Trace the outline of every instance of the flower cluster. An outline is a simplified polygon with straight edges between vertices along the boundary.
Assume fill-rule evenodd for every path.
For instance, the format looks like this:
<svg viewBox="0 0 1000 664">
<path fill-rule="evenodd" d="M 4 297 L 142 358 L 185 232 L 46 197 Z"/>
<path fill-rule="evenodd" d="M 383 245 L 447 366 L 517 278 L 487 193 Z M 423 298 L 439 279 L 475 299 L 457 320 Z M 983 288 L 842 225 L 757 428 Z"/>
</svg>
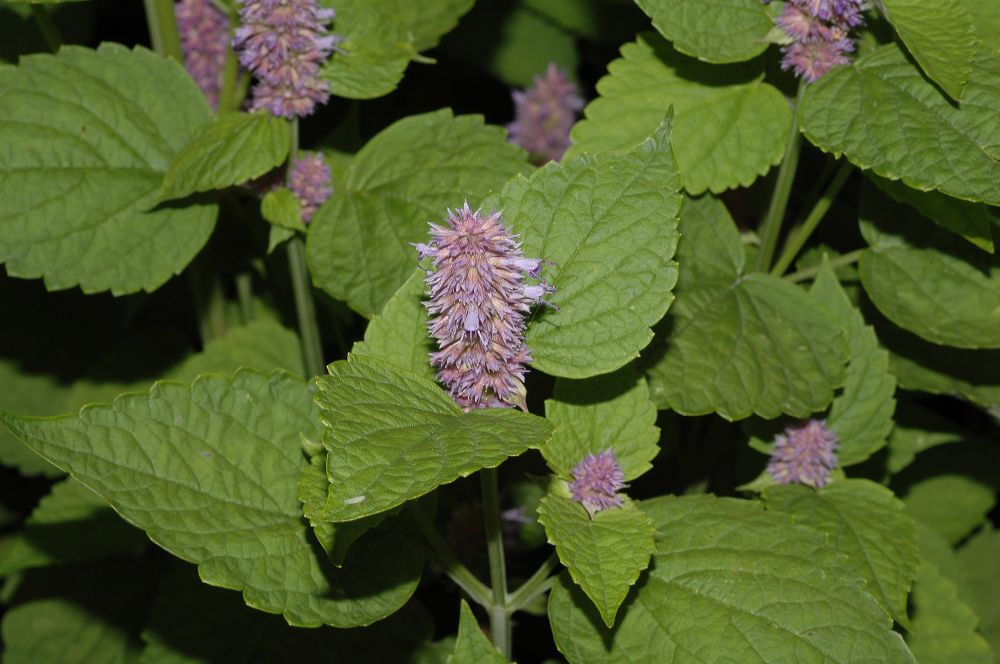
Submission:
<svg viewBox="0 0 1000 664">
<path fill-rule="evenodd" d="M 569 147 L 569 135 L 577 113 L 584 107 L 584 101 L 579 95 L 576 87 L 556 65 L 550 64 L 545 74 L 534 77 L 534 84 L 530 89 L 512 92 L 515 109 L 515 121 L 507 126 L 511 141 L 544 161 L 559 160 Z"/>
<path fill-rule="evenodd" d="M 221 89 L 221 76 L 228 47 L 228 17 L 209 0 L 179 0 L 174 7 L 179 36 L 184 57 L 185 68 L 202 91 L 213 108 L 217 108 Z"/>
<path fill-rule="evenodd" d="M 325 104 L 329 98 L 328 84 L 319 77 L 320 68 L 340 38 L 327 33 L 326 25 L 334 19 L 335 14 L 332 9 L 320 8 L 315 0 L 237 0 L 241 3 L 240 16 L 241 24 L 234 35 L 234 46 L 240 53 L 240 63 L 258 78 L 253 93 L 252 110 L 268 110 L 273 115 L 289 118 L 309 116 L 318 104 Z"/>
<path fill-rule="evenodd" d="M 478 210 L 473 212 L 466 203 L 461 210 L 449 211 L 446 227 L 431 224 L 431 243 L 415 245 L 421 259 L 432 257 L 433 265 L 426 278 L 430 299 L 425 305 L 430 313 L 429 330 L 440 350 L 431 354 L 431 364 L 438 369 L 438 377 L 463 409 L 515 406 L 525 409 L 523 378 L 531 355 L 524 343 L 525 317 L 531 305 L 541 303 L 546 294 L 554 292 L 554 288 L 544 282 L 533 285 L 522 283 L 525 276 L 539 278 L 543 260 L 523 257 L 517 237 L 504 226 L 499 211 L 483 217 Z"/>
<path fill-rule="evenodd" d="M 574 467 L 572 473 L 574 480 L 568 485 L 572 498 L 583 505 L 592 514 L 613 507 L 620 507 L 623 503 L 622 496 L 617 493 L 627 486 L 624 482 L 624 474 L 612 449 L 608 449 L 595 455 L 590 453 Z"/>
<path fill-rule="evenodd" d="M 783 56 L 782 69 L 794 69 L 796 75 L 810 82 L 816 81 L 832 68 L 850 63 L 849 53 L 853 53 L 855 46 L 849 35 L 850 30 L 863 22 L 862 9 L 862 0 L 788 0 L 776 21 L 777 25 L 791 38 L 792 42 L 782 48 Z"/>
<path fill-rule="evenodd" d="M 295 193 L 300 205 L 300 215 L 303 221 L 307 223 L 311 220 L 317 209 L 332 195 L 331 174 L 329 167 L 320 153 L 313 153 L 295 160 L 291 167 L 288 180 L 290 189 Z"/>
<path fill-rule="evenodd" d="M 777 435 L 767 471 L 778 484 L 802 483 L 817 488 L 824 486 L 829 482 L 830 473 L 838 465 L 836 452 L 838 437 L 826 427 L 825 421 L 812 419 L 795 426 L 787 428 L 784 433 Z"/>
</svg>

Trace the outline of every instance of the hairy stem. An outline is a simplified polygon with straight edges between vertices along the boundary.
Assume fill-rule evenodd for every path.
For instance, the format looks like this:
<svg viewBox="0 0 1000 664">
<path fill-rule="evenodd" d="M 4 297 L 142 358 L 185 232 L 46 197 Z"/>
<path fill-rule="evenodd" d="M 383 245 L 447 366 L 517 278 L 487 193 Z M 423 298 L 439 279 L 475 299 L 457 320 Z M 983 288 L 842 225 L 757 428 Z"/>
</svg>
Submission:
<svg viewBox="0 0 1000 664">
<path fill-rule="evenodd" d="M 528 579 L 515 591 L 508 596 L 507 601 L 508 611 L 512 613 L 523 608 L 537 597 L 550 589 L 557 577 L 549 576 L 559 563 L 558 557 L 554 551 L 532 576 Z"/>
<path fill-rule="evenodd" d="M 488 610 L 492 604 L 490 589 L 477 579 L 468 568 L 461 563 L 423 511 L 419 508 L 414 510 L 415 520 L 433 556 L 435 563 L 474 601 Z"/>
<path fill-rule="evenodd" d="M 801 142 L 797 120 L 796 110 L 804 91 L 804 85 L 800 83 L 796 101 L 793 107 L 792 123 L 784 154 L 777 176 L 769 205 L 761 229 L 761 248 L 756 260 L 756 271 L 767 271 L 774 253 L 796 173 Z"/>
<path fill-rule="evenodd" d="M 173 0 L 144 0 L 144 5 L 151 41 L 154 51 L 161 55 L 183 63 L 183 58 L 173 6 Z"/>
<path fill-rule="evenodd" d="M 841 165 L 826 189 L 801 225 L 790 236 L 782 252 L 771 271 L 772 275 L 779 276 L 786 271 L 814 231 L 822 220 L 836 198 L 851 172 L 852 168 L 850 163 L 845 160 Z"/>
<path fill-rule="evenodd" d="M 32 14 L 48 48 L 54 53 L 58 51 L 62 43 L 60 31 L 53 20 L 48 8 L 43 5 L 33 4 L 31 7 Z"/>
<path fill-rule="evenodd" d="M 489 608 L 491 640 L 509 661 L 511 655 L 511 628 L 507 604 L 506 571 L 500 519 L 499 498 L 497 472 L 495 468 L 487 468 L 480 471 L 481 481 L 485 532 L 489 562 L 492 602 Z"/>
<path fill-rule="evenodd" d="M 794 272 L 783 276 L 784 279 L 790 282 L 795 283 L 807 280 L 817 276 L 823 265 L 819 265 Z M 834 269 L 857 262 L 863 250 L 856 250 L 829 260 L 828 264 Z"/>
</svg>

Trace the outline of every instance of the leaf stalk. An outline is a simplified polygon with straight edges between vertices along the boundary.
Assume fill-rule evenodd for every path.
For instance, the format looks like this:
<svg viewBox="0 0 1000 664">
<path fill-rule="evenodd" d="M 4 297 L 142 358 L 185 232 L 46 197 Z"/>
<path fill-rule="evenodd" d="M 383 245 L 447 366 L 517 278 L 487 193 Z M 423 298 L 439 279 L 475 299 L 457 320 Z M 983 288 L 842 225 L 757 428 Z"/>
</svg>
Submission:
<svg viewBox="0 0 1000 664">
<path fill-rule="evenodd" d="M 507 604 L 507 589 L 505 561 L 500 520 L 499 497 L 497 472 L 496 468 L 485 468 L 480 472 L 485 532 L 489 562 L 492 602 L 489 608 L 491 640 L 507 660 L 511 658 L 512 639 L 509 608 Z"/>
</svg>

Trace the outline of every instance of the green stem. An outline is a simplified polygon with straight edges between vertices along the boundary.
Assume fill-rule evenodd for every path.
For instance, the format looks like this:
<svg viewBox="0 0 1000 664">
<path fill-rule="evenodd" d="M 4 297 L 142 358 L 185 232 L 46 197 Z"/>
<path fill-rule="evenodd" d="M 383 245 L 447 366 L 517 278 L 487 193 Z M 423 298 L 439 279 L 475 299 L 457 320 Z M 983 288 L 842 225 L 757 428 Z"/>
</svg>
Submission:
<svg viewBox="0 0 1000 664">
<path fill-rule="evenodd" d="M 792 110 L 792 122 L 783 158 L 777 176 L 768 209 L 761 227 L 761 248 L 756 260 L 756 271 L 767 271 L 773 258 L 796 172 L 801 143 L 796 111 L 805 89 L 804 85 L 800 82 L 796 101 Z"/>
<path fill-rule="evenodd" d="M 495 468 L 486 468 L 481 471 L 481 481 L 485 532 L 489 562 L 492 602 L 489 609 L 491 636 L 492 641 L 507 659 L 511 659 L 511 628 L 507 603 L 506 571 L 500 519 L 499 498 L 497 472 Z"/>
<path fill-rule="evenodd" d="M 255 318 L 253 298 L 252 273 L 248 272 L 242 272 L 235 276 L 236 290 L 242 318 L 244 325 L 251 323 Z"/>
<path fill-rule="evenodd" d="M 227 48 L 222 73 L 222 83 L 219 95 L 218 109 L 220 113 L 237 110 L 243 98 L 237 98 L 236 89 L 237 75 L 239 70 L 237 57 L 232 46 L 233 35 L 238 21 L 230 16 L 228 28 Z"/>
<path fill-rule="evenodd" d="M 300 236 L 294 236 L 287 244 L 287 253 L 292 282 L 296 310 L 305 366 L 309 376 L 316 376 L 325 373 L 325 365 L 308 270 L 306 266 L 304 242 Z"/>
<path fill-rule="evenodd" d="M 437 565 L 475 602 L 487 609 L 492 605 L 490 590 L 472 574 L 470 570 L 461 563 L 426 515 L 421 509 L 413 510 L 416 523 L 420 530 L 435 559 Z"/>
<path fill-rule="evenodd" d="M 822 263 L 821 265 L 800 270 L 796 272 L 784 275 L 783 279 L 793 283 L 804 281 L 812 278 L 816 276 L 822 268 Z M 837 257 L 828 261 L 829 266 L 834 269 L 857 262 L 863 250 L 856 250 Z"/>
<path fill-rule="evenodd" d="M 62 43 L 60 31 L 54 22 L 50 13 L 46 7 L 42 5 L 34 4 L 31 7 L 32 14 L 49 49 L 54 53 L 58 51 Z"/>
<path fill-rule="evenodd" d="M 537 597 L 550 589 L 557 577 L 549 575 L 559 564 L 558 556 L 553 552 L 537 571 L 516 590 L 507 596 L 507 606 L 510 613 L 520 610 Z"/>
<path fill-rule="evenodd" d="M 173 0 L 144 0 L 145 11 L 153 49 L 160 55 L 171 58 L 179 62 L 183 62 L 183 58 L 173 6 Z"/>
<path fill-rule="evenodd" d="M 779 276 L 784 273 L 822 220 L 836 198 L 851 172 L 851 164 L 845 160 L 842 164 L 822 195 L 801 225 L 790 236 L 781 254 L 771 271 L 772 275 Z"/>
</svg>

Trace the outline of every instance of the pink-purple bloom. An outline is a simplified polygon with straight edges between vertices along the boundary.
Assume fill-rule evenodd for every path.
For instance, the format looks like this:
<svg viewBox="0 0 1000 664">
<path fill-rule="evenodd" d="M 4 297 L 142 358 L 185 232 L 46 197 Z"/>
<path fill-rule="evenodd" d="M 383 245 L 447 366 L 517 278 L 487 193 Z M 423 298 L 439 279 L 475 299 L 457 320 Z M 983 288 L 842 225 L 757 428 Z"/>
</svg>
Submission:
<svg viewBox="0 0 1000 664">
<path fill-rule="evenodd" d="M 863 22 L 862 9 L 862 0 L 788 0 L 775 23 L 791 38 L 792 42 L 782 47 L 782 69 L 793 69 L 798 77 L 813 83 L 834 67 L 850 63 L 849 55 L 855 51 L 854 43 L 849 37 L 850 30 Z"/>
<path fill-rule="evenodd" d="M 311 220 L 317 209 L 332 195 L 331 172 L 321 153 L 312 153 L 295 160 L 291 167 L 288 180 L 290 189 L 295 193 L 300 205 L 300 215 L 303 221 L 307 223 Z"/>
<path fill-rule="evenodd" d="M 432 269 L 427 271 L 426 282 L 430 297 L 425 305 L 431 316 L 428 326 L 431 335 L 437 342 L 439 350 L 431 354 L 431 365 L 438 369 L 438 377 L 462 409 L 517 406 L 526 409 L 524 379 L 531 356 L 524 342 L 525 318 L 532 305 L 542 303 L 546 294 L 554 292 L 554 288 L 546 283 L 525 284 L 524 277 L 539 278 L 543 260 L 524 257 L 518 239 L 503 224 L 500 211 L 484 216 L 465 204 L 461 209 L 449 212 L 446 226 L 430 225 L 431 243 L 415 245 L 421 259 L 432 258 Z"/>
<path fill-rule="evenodd" d="M 202 91 L 213 108 L 217 108 L 221 85 L 221 75 L 229 43 L 228 29 L 229 23 L 227 16 L 214 5 L 211 0 L 179 0 L 174 6 L 176 21 L 186 69 Z"/>
<path fill-rule="evenodd" d="M 510 141 L 520 146 L 543 161 L 560 160 L 570 145 L 569 135 L 577 114 L 585 104 L 578 92 L 576 85 L 569 81 L 565 73 L 554 64 L 550 64 L 545 74 L 535 76 L 533 86 L 523 91 L 514 91 L 512 95 L 515 106 L 515 121 L 507 126 L 510 136 Z"/>
<path fill-rule="evenodd" d="M 811 419 L 786 429 L 784 433 L 776 436 L 767 471 L 778 484 L 801 483 L 817 488 L 825 486 L 829 481 L 830 473 L 837 465 L 836 449 L 838 442 L 838 436 L 827 428 L 825 421 Z"/>
<path fill-rule="evenodd" d="M 252 110 L 266 110 L 274 115 L 288 118 L 303 117 L 312 114 L 317 105 L 325 104 L 329 98 L 329 85 L 319 77 L 321 66 L 336 47 L 339 37 L 327 33 L 327 26 L 334 18 L 335 10 L 319 7 L 316 0 L 238 0 L 241 5 L 240 14 L 241 26 L 235 31 L 234 44 L 240 55 L 240 63 L 258 79 L 253 89 Z"/>
<path fill-rule="evenodd" d="M 627 486 L 624 482 L 624 475 L 613 450 L 608 449 L 595 455 L 590 453 L 572 469 L 573 481 L 568 485 L 572 498 L 583 505 L 591 514 L 614 507 L 620 507 L 623 503 L 622 497 L 618 492 Z"/>
</svg>

